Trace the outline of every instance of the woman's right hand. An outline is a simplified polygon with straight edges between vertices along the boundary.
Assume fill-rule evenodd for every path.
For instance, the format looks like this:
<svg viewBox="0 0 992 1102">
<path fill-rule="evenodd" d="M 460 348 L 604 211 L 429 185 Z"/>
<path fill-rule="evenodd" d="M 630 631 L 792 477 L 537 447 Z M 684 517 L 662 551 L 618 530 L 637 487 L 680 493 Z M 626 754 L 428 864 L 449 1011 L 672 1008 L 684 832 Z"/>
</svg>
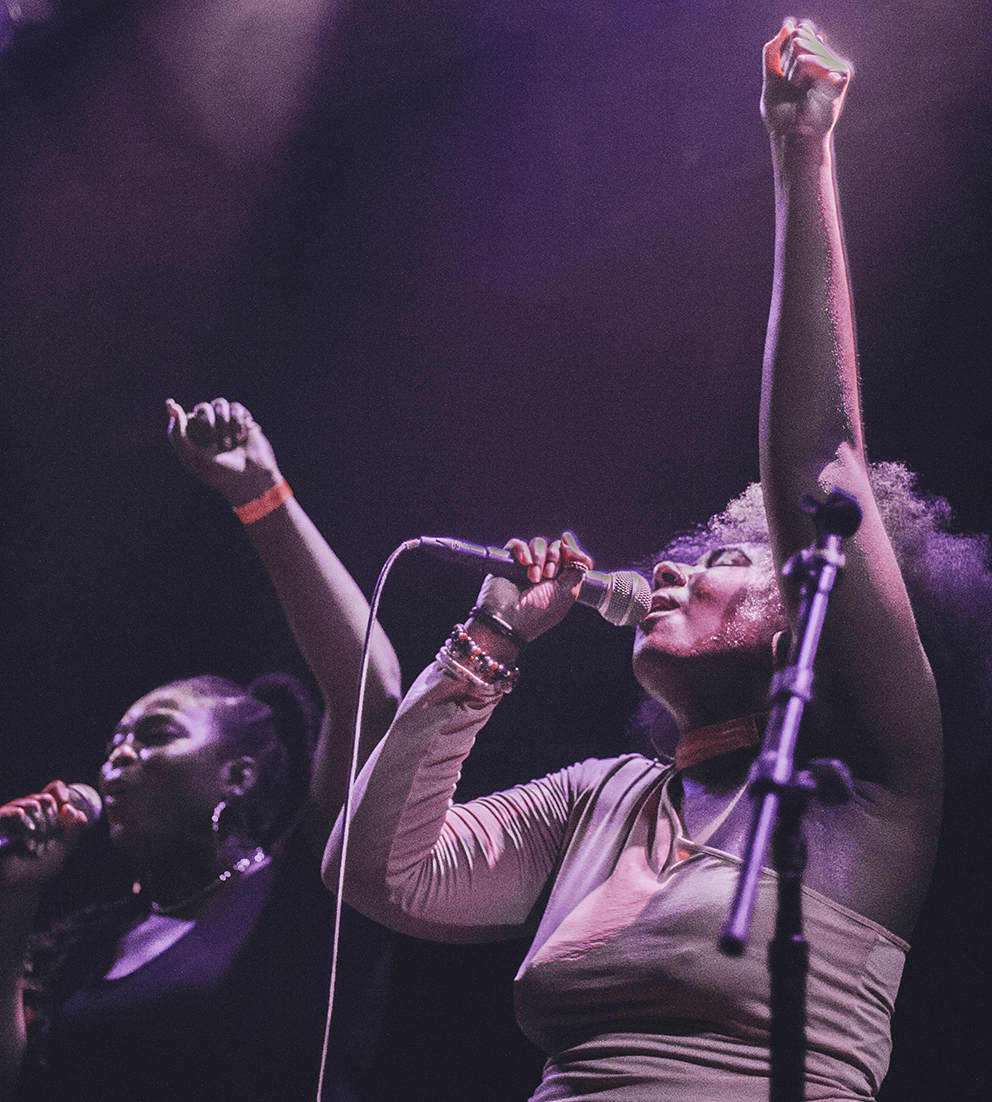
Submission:
<svg viewBox="0 0 992 1102">
<path fill-rule="evenodd" d="M 168 431 L 169 440 L 184 466 L 198 479 L 224 496 L 232 506 L 238 507 L 258 498 L 282 480 L 271 445 L 249 411 L 239 403 L 216 397 L 212 402 L 200 402 L 188 413 L 175 400 L 167 399 L 166 406 L 170 419 Z"/>
<path fill-rule="evenodd" d="M 581 548 L 573 532 L 565 531 L 561 538 L 551 542 L 540 536 L 528 542 L 521 539 L 511 539 L 505 546 L 521 564 L 527 566 L 530 585 L 524 589 L 505 578 L 489 576 L 484 583 L 476 606 L 506 623 L 526 641 L 530 642 L 561 621 L 575 602 L 585 570 L 593 567 L 593 559 Z"/>
<path fill-rule="evenodd" d="M 48 784 L 41 792 L 19 798 L 0 806 L 0 830 L 23 830 L 24 846 L 7 848 L 0 862 L 0 887 L 4 892 L 38 891 L 59 873 L 87 822 L 87 816 L 72 804 L 68 786 L 59 779 Z"/>
</svg>

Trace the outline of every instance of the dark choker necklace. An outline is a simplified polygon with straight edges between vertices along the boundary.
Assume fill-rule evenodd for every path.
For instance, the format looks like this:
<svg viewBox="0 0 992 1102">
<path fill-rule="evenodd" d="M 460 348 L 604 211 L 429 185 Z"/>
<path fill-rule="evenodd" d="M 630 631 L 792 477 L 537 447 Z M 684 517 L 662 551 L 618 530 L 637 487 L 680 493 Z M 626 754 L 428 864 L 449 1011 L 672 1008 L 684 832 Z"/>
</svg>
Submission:
<svg viewBox="0 0 992 1102">
<path fill-rule="evenodd" d="M 690 730 L 681 735 L 675 751 L 675 765 L 677 769 L 684 770 L 716 757 L 741 749 L 754 747 L 760 745 L 768 717 L 768 713 L 758 713 L 716 724 Z"/>
</svg>

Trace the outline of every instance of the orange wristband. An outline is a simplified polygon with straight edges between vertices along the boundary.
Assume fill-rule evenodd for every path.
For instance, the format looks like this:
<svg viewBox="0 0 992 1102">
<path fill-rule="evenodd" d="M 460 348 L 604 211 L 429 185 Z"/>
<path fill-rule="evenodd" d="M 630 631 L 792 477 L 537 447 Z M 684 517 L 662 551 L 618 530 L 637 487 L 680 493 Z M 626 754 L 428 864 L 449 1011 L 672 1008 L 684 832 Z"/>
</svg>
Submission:
<svg viewBox="0 0 992 1102">
<path fill-rule="evenodd" d="M 239 507 L 235 507 L 234 510 L 240 521 L 245 525 L 253 524 L 275 510 L 286 500 L 294 494 L 284 478 L 260 496 Z"/>
</svg>

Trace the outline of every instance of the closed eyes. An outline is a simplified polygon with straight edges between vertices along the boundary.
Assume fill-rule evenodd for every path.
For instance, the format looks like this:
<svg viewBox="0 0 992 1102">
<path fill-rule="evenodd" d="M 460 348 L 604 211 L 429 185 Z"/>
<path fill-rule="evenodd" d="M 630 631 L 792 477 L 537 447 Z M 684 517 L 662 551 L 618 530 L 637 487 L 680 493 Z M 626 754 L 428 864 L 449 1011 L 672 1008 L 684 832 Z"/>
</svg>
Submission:
<svg viewBox="0 0 992 1102">
<path fill-rule="evenodd" d="M 707 554 L 703 561 L 703 565 L 708 568 L 719 566 L 736 566 L 747 567 L 753 565 L 753 561 L 741 547 L 726 547 L 715 549 Z"/>
<path fill-rule="evenodd" d="M 116 732 L 107 746 L 105 751 L 108 756 L 132 734 L 134 741 L 144 746 L 161 746 L 184 736 L 187 732 L 171 720 L 164 717 L 150 717 L 146 719 L 138 720 L 130 730 Z"/>
</svg>

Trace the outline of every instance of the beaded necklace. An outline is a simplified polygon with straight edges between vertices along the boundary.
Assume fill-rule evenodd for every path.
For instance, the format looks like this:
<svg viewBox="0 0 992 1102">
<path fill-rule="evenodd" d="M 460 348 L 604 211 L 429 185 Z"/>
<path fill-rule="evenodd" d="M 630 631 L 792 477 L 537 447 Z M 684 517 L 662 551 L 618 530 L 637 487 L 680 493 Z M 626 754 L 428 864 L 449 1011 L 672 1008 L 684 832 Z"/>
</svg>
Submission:
<svg viewBox="0 0 992 1102">
<path fill-rule="evenodd" d="M 209 883 L 189 896 L 179 901 L 168 904 L 161 904 L 155 901 L 149 901 L 149 909 L 154 915 L 168 916 L 185 909 L 192 904 L 205 898 L 233 876 L 243 874 L 254 865 L 258 864 L 267 859 L 267 855 L 262 847 L 258 847 L 252 855 L 241 858 L 235 864 L 224 870 Z"/>
</svg>

